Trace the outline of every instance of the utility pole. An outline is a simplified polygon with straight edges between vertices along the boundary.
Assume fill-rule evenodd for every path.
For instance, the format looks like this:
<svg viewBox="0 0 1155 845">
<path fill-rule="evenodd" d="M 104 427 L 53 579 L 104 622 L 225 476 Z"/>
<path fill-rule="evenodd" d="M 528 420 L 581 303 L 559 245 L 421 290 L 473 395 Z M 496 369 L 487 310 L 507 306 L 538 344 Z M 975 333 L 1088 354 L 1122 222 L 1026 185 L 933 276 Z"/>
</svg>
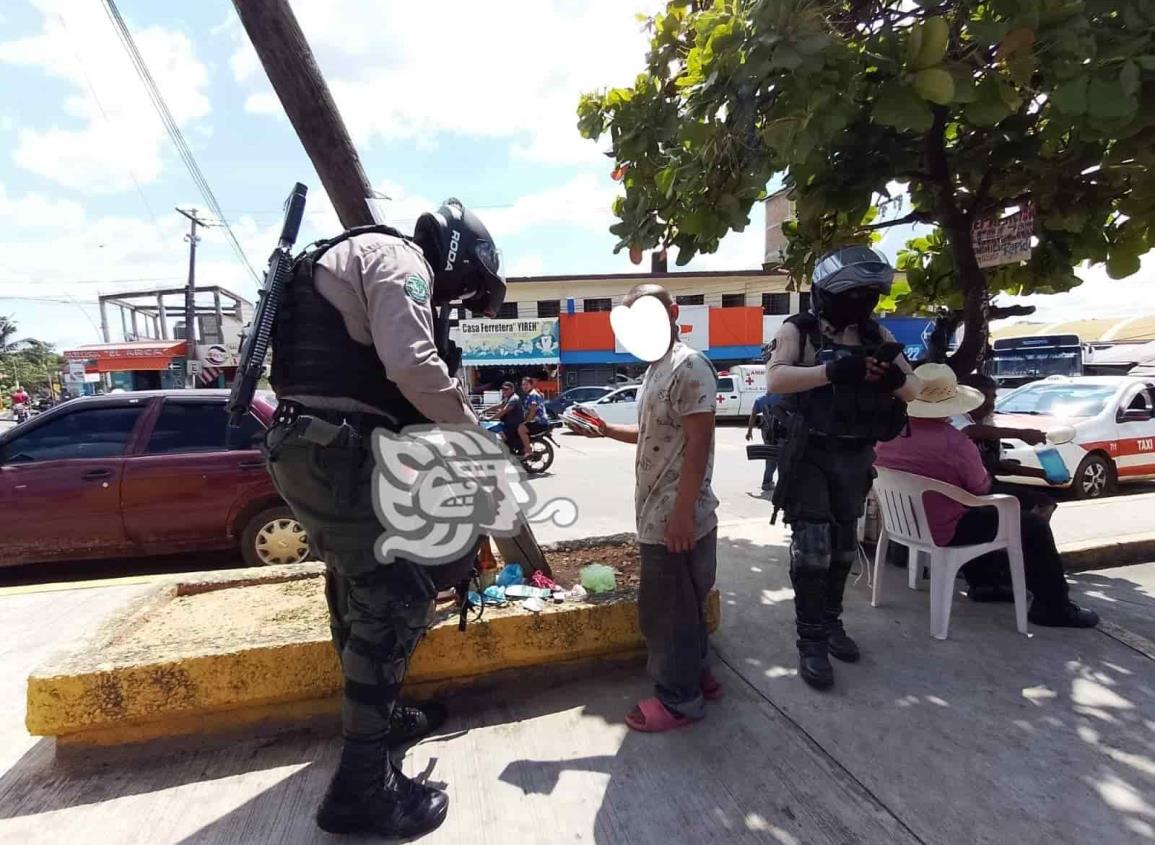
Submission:
<svg viewBox="0 0 1155 845">
<path fill-rule="evenodd" d="M 197 233 L 198 226 L 206 226 L 205 222 L 198 218 L 196 209 L 186 210 L 178 208 L 175 210 L 190 221 L 190 233 L 184 237 L 190 244 L 188 279 L 185 298 L 185 332 L 186 338 L 185 389 L 191 389 L 196 387 L 196 376 L 192 371 L 192 363 L 196 358 L 197 352 L 195 274 L 196 247 L 199 240 Z"/>
<path fill-rule="evenodd" d="M 288 117 L 314 166 L 344 228 L 375 223 L 367 200 L 373 193 L 353 143 L 306 39 L 287 0 L 232 0 L 235 8 L 274 89 Z"/>
</svg>

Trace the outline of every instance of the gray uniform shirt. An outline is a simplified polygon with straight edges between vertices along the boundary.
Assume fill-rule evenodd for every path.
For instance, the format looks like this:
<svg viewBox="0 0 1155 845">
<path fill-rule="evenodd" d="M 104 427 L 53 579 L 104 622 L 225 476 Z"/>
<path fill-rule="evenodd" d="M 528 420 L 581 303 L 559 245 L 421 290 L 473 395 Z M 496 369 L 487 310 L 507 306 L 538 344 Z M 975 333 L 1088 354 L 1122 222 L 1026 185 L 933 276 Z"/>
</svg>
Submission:
<svg viewBox="0 0 1155 845">
<path fill-rule="evenodd" d="M 429 301 L 433 285 L 433 272 L 418 246 L 390 235 L 371 233 L 350 238 L 326 251 L 314 268 L 314 282 L 319 293 L 340 312 L 349 335 L 360 344 L 373 345 L 389 377 L 421 414 L 436 423 L 476 423 L 476 419 L 459 380 L 449 373 L 435 346 L 432 310 Z M 320 409 L 390 415 L 389 409 L 373 407 L 353 399 L 296 395 L 280 397 Z"/>
</svg>

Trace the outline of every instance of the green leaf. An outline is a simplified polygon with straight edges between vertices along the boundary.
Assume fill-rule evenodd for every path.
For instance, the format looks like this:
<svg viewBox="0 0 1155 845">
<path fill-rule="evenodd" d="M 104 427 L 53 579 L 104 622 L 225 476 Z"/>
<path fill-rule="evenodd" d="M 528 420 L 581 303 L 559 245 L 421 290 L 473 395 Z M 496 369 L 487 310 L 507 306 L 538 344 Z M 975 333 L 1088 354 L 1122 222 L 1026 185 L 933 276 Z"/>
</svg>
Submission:
<svg viewBox="0 0 1155 845">
<path fill-rule="evenodd" d="M 746 213 L 742 210 L 740 201 L 733 194 L 725 194 L 720 199 L 718 203 L 718 208 L 720 213 L 725 216 L 730 226 L 736 229 L 744 228 L 748 221 Z"/>
<path fill-rule="evenodd" d="M 660 193 L 668 199 L 671 195 L 675 179 L 676 171 L 673 165 L 660 170 L 655 174 L 654 179 L 655 185 Z"/>
<path fill-rule="evenodd" d="M 1134 61 L 1129 61 L 1124 63 L 1120 75 L 1120 86 L 1124 93 L 1129 97 L 1133 97 L 1138 93 L 1140 85 L 1140 69 L 1138 64 Z"/>
<path fill-rule="evenodd" d="M 969 67 L 961 65 L 951 69 L 955 88 L 953 102 L 963 104 L 974 102 L 977 98 L 977 92 L 973 76 Z"/>
<path fill-rule="evenodd" d="M 820 52 L 832 43 L 830 37 L 824 33 L 818 33 L 803 37 L 796 42 L 795 47 L 802 55 L 812 55 Z"/>
<path fill-rule="evenodd" d="M 922 70 L 916 75 L 914 81 L 914 89 L 922 98 L 939 105 L 949 104 L 953 99 L 955 91 L 954 80 L 950 73 L 942 67 L 933 67 Z"/>
<path fill-rule="evenodd" d="M 979 44 L 993 45 L 1001 41 L 1011 27 L 1010 22 L 1000 21 L 971 21 L 967 22 L 967 29 Z"/>
<path fill-rule="evenodd" d="M 1050 100 L 1058 110 L 1066 114 L 1076 116 L 1084 114 L 1087 109 L 1087 90 L 1089 81 L 1087 77 L 1082 76 L 1059 84 L 1051 94 Z"/>
<path fill-rule="evenodd" d="M 1106 264 L 1108 276 L 1113 279 L 1121 279 L 1140 271 L 1140 256 L 1129 250 L 1115 248 L 1110 251 Z"/>
<path fill-rule="evenodd" d="M 777 68 L 783 68 L 787 70 L 791 70 L 795 69 L 803 63 L 803 56 L 793 47 L 787 44 L 776 47 L 771 57 L 771 66 Z"/>
<path fill-rule="evenodd" d="M 910 87 L 893 81 L 884 86 L 874 105 L 873 112 L 874 121 L 904 131 L 924 132 L 932 126 L 933 116 L 930 106 Z"/>
<path fill-rule="evenodd" d="M 1091 80 L 1088 91 L 1088 112 L 1092 117 L 1107 118 L 1121 118 L 1126 117 L 1133 113 L 1138 105 L 1136 99 L 1125 92 L 1119 79 L 1106 79 L 1097 77 Z"/>
<path fill-rule="evenodd" d="M 1003 90 L 1010 87 L 993 76 L 987 76 L 978 83 L 975 101 L 968 104 L 965 111 L 967 119 L 972 123 L 978 126 L 993 126 L 1014 112 Z M 1013 88 L 1010 93 L 1014 95 Z"/>
</svg>

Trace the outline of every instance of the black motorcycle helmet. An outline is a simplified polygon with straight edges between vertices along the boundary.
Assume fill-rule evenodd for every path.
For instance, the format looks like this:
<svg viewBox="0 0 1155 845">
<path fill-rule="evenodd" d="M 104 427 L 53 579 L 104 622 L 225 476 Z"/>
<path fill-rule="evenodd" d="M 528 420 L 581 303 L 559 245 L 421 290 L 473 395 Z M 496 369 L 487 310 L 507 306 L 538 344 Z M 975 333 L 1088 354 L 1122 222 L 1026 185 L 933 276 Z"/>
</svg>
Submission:
<svg viewBox="0 0 1155 845">
<path fill-rule="evenodd" d="M 434 272 L 432 300 L 437 306 L 459 301 L 474 314 L 495 317 L 505 298 L 506 283 L 499 273 L 500 260 L 492 238 L 483 223 L 456 198 L 449 198 L 436 212 L 421 215 L 415 226 L 414 239 L 422 249 Z"/>
<path fill-rule="evenodd" d="M 867 319 L 874 310 L 881 296 L 890 292 L 895 272 L 884 254 L 868 246 L 849 246 L 834 250 L 824 255 L 816 262 L 811 278 L 811 310 L 816 316 L 827 321 L 839 330 Z"/>
</svg>

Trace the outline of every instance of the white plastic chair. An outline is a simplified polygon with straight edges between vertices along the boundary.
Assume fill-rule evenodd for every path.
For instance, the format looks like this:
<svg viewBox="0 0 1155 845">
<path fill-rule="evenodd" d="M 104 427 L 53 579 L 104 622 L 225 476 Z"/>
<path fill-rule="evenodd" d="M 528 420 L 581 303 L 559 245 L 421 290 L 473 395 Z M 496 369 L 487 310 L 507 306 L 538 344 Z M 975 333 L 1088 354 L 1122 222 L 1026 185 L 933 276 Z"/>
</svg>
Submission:
<svg viewBox="0 0 1155 845">
<path fill-rule="evenodd" d="M 909 588 L 917 590 L 925 558 L 929 558 L 931 604 L 930 621 L 931 636 L 939 640 L 947 639 L 956 576 L 961 567 L 971 560 L 993 551 L 1006 550 L 1010 564 L 1017 628 L 1020 633 L 1027 634 L 1027 601 L 1019 516 L 1019 501 L 1010 495 L 975 496 L 957 487 L 926 477 L 879 467 L 874 489 L 879 501 L 883 522 L 876 550 L 871 604 L 877 608 L 888 547 L 891 541 L 906 546 L 909 551 Z M 922 495 L 929 491 L 940 494 L 966 507 L 994 506 L 998 512 L 997 535 L 989 542 L 967 546 L 937 546 L 931 534 Z"/>
</svg>

